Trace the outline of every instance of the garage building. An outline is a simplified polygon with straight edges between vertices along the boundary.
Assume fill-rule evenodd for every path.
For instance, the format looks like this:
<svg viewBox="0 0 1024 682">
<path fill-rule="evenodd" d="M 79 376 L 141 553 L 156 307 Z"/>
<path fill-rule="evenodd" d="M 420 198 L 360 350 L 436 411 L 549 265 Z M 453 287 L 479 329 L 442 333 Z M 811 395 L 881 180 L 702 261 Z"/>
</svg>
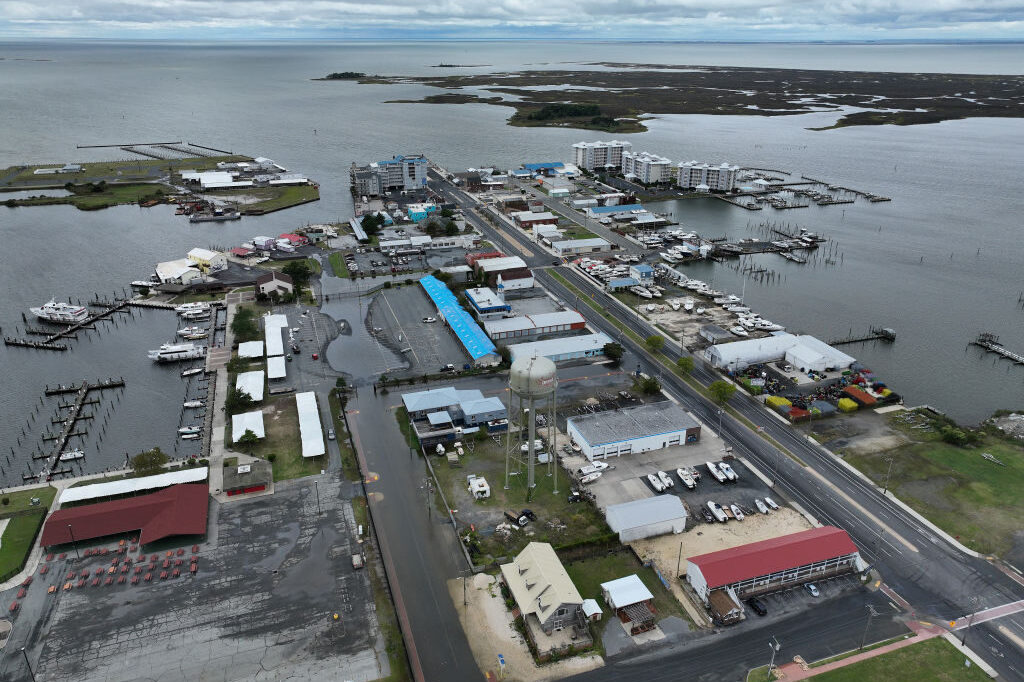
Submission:
<svg viewBox="0 0 1024 682">
<path fill-rule="evenodd" d="M 465 295 L 471 309 L 478 319 L 484 320 L 502 316 L 510 312 L 511 306 L 504 301 L 502 297 L 489 288 L 481 287 L 479 288 L 469 288 L 465 290 Z"/>
<path fill-rule="evenodd" d="M 517 317 L 485 321 L 483 325 L 485 332 L 494 341 L 517 338 L 528 338 L 548 334 L 565 334 L 585 328 L 585 318 L 579 313 L 575 311 L 557 311 L 559 312 L 542 313 Z"/>
<path fill-rule="evenodd" d="M 619 535 L 620 542 L 625 543 L 636 540 L 672 533 L 684 532 L 687 513 L 682 501 L 673 494 L 642 499 L 609 506 L 606 510 L 606 517 L 609 527 Z"/>
<path fill-rule="evenodd" d="M 601 252 L 606 252 L 611 250 L 611 244 L 606 239 L 594 237 L 596 238 L 579 239 L 556 241 L 551 244 L 552 250 L 558 255 L 563 257 L 568 256 Z"/>
<path fill-rule="evenodd" d="M 688 558 L 686 578 L 696 593 L 706 604 L 710 604 L 715 592 L 724 591 L 736 602 L 748 597 L 776 591 L 811 581 L 861 570 L 866 567 L 856 547 L 846 532 L 836 527 L 826 526 Z"/>
<path fill-rule="evenodd" d="M 854 363 L 855 359 L 812 336 L 806 335 L 799 336 L 787 333 L 777 333 L 765 338 L 723 343 L 709 347 L 704 352 L 705 359 L 717 368 L 726 368 L 732 370 L 741 370 L 751 365 L 784 360 L 803 372 L 809 371 L 846 370 Z"/>
<path fill-rule="evenodd" d="M 508 346 L 513 363 L 518 357 L 546 357 L 554 362 L 560 362 L 602 355 L 604 346 L 613 340 L 602 332 L 585 335 L 522 343 Z"/>
<path fill-rule="evenodd" d="M 700 440 L 701 425 L 690 414 L 671 401 L 664 401 L 635 407 L 572 417 L 567 420 L 567 433 L 572 441 L 581 447 L 583 454 L 590 460 L 660 449 L 681 444 L 692 444 Z"/>
</svg>

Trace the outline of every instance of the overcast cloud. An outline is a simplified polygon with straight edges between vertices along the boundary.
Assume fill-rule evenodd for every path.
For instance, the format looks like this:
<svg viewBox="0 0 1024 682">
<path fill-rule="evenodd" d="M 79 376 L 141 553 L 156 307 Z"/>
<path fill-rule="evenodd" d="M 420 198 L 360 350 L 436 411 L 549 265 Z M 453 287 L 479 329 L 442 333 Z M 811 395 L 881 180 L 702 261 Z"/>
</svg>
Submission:
<svg viewBox="0 0 1024 682">
<path fill-rule="evenodd" d="M 367 3 L 345 0 L 0 0 L 0 37 L 180 38 L 227 39 L 268 38 L 510 38 L 553 37 L 590 39 L 763 40 L 1024 39 L 1024 0 L 431 0 L 385 0 Z"/>
</svg>

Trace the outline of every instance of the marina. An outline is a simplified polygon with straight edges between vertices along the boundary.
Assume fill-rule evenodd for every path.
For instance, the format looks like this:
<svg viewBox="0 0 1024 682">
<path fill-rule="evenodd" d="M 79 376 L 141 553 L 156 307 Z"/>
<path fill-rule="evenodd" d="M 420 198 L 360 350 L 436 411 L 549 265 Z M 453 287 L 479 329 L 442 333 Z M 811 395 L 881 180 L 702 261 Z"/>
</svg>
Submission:
<svg viewBox="0 0 1024 682">
<path fill-rule="evenodd" d="M 1016 364 L 1020 364 L 1024 365 L 1024 354 L 1018 353 L 1005 348 L 1001 343 L 998 336 L 991 333 L 980 333 L 978 337 L 969 344 L 982 348 L 987 351 L 1009 360 Z"/>
</svg>

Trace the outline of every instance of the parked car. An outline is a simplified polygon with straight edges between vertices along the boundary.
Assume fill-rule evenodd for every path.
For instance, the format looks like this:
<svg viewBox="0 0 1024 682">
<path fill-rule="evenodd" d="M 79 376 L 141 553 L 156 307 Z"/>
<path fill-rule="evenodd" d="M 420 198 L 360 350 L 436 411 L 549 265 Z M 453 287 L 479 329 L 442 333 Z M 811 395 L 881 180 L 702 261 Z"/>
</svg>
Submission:
<svg viewBox="0 0 1024 682">
<path fill-rule="evenodd" d="M 312 353 L 312 359 L 314 360 L 318 360 L 319 358 L 319 354 L 317 353 Z"/>
<path fill-rule="evenodd" d="M 442 372 L 454 372 L 456 367 L 452 364 L 448 364 L 443 366 L 442 366 L 439 371 Z"/>
<path fill-rule="evenodd" d="M 438 320 L 434 317 L 426 317 L 422 318 L 422 323 L 432 323 L 437 321 Z"/>
<path fill-rule="evenodd" d="M 805 583 L 805 587 L 810 594 L 814 597 L 820 596 L 820 591 L 814 583 Z"/>
<path fill-rule="evenodd" d="M 329 428 L 328 431 L 328 439 L 331 440 L 335 440 L 335 432 L 333 428 Z"/>
<path fill-rule="evenodd" d="M 767 609 L 763 602 L 756 597 L 752 597 L 745 602 L 750 606 L 750 607 L 757 615 L 762 617 L 767 614 Z"/>
</svg>

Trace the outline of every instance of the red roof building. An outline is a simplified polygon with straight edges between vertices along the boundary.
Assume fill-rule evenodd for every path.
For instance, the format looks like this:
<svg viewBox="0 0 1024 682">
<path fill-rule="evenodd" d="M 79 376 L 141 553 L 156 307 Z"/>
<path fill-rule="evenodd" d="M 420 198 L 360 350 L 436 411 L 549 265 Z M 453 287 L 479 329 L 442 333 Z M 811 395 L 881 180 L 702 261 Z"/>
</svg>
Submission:
<svg viewBox="0 0 1024 682">
<path fill-rule="evenodd" d="M 287 240 L 294 246 L 302 246 L 309 243 L 309 239 L 304 236 L 292 233 L 287 233 L 279 235 L 278 239 Z"/>
<path fill-rule="evenodd" d="M 252 250 L 242 247 L 234 247 L 229 250 L 229 253 L 234 256 L 241 258 L 245 258 L 251 255 L 253 252 Z"/>
<path fill-rule="evenodd" d="M 827 526 L 688 558 L 687 580 L 707 604 L 711 592 L 718 589 L 727 590 L 736 599 L 777 590 L 810 581 L 857 570 L 857 565 L 860 560 L 858 550 L 846 532 L 838 528 Z"/>
<path fill-rule="evenodd" d="M 206 533 L 209 491 L 206 482 L 175 485 L 150 494 L 58 510 L 47 519 L 42 532 L 41 543 L 44 547 L 139 531 L 139 544 L 146 544 L 173 535 L 202 535 Z"/>
</svg>

